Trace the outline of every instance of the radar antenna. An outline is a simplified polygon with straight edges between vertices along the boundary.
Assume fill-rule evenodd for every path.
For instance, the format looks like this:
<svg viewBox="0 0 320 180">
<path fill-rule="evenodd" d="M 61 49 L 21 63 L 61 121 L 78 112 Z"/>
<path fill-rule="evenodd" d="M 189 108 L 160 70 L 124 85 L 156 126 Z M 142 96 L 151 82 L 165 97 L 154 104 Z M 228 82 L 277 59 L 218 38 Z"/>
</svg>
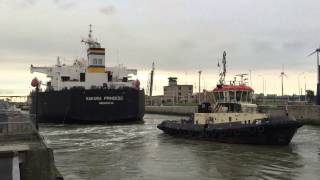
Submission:
<svg viewBox="0 0 320 180">
<path fill-rule="evenodd" d="M 243 74 L 237 74 L 236 76 L 240 77 L 241 78 L 240 83 L 240 85 L 245 85 L 246 84 L 246 80 L 247 80 L 249 79 L 245 77 L 249 75 L 245 73 Z"/>
<path fill-rule="evenodd" d="M 222 85 L 224 85 L 225 81 L 226 73 L 226 51 L 223 52 L 222 64 L 223 68 L 222 66 L 222 72 L 220 74 L 219 84 Z M 218 66 L 220 66 L 219 63 Z"/>
<path fill-rule="evenodd" d="M 99 45 L 101 44 L 96 41 L 98 40 L 94 40 L 92 37 L 92 24 L 90 24 L 89 27 L 89 31 L 88 38 L 84 39 L 83 38 L 81 42 L 82 42 L 89 46 L 89 48 L 98 48 L 102 47 Z"/>
<path fill-rule="evenodd" d="M 91 39 L 92 37 L 92 24 L 90 24 L 89 27 L 89 31 L 88 38 Z"/>
</svg>

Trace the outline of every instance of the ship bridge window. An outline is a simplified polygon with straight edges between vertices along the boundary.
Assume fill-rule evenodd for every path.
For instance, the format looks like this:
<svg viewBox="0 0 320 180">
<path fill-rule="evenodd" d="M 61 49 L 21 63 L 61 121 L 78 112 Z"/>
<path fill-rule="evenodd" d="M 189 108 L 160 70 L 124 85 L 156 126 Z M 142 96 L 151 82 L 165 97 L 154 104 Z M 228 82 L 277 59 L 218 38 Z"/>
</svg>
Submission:
<svg viewBox="0 0 320 180">
<path fill-rule="evenodd" d="M 128 77 L 123 77 L 122 82 L 128 82 Z"/>
<path fill-rule="evenodd" d="M 85 82 L 85 73 L 80 73 L 80 82 Z"/>
<path fill-rule="evenodd" d="M 68 76 L 61 76 L 61 80 L 64 81 L 69 81 L 70 79 L 70 77 Z"/>
<path fill-rule="evenodd" d="M 93 64 L 97 64 L 97 59 L 95 59 L 97 58 L 93 59 Z"/>
<path fill-rule="evenodd" d="M 102 59 L 98 59 L 97 65 L 98 64 L 102 65 Z"/>
</svg>

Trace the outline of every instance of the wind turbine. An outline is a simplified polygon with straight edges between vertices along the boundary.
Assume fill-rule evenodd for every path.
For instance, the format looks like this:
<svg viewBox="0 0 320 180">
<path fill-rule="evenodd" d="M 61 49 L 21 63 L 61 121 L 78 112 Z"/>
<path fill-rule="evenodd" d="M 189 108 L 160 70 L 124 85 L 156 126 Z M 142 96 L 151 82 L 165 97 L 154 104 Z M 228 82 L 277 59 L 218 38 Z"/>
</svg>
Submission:
<svg viewBox="0 0 320 180">
<path fill-rule="evenodd" d="M 284 87 L 283 78 L 286 77 L 287 79 L 287 76 L 284 72 L 284 65 L 282 65 L 282 71 L 280 75 L 281 79 L 282 89 L 282 97 L 284 94 Z"/>
<path fill-rule="evenodd" d="M 320 47 L 316 49 L 310 54 L 307 56 L 311 56 L 316 53 L 317 53 L 317 88 L 316 103 L 318 105 L 320 105 L 320 91 L 319 93 L 320 87 L 320 70 L 319 61 L 319 57 Z"/>
</svg>

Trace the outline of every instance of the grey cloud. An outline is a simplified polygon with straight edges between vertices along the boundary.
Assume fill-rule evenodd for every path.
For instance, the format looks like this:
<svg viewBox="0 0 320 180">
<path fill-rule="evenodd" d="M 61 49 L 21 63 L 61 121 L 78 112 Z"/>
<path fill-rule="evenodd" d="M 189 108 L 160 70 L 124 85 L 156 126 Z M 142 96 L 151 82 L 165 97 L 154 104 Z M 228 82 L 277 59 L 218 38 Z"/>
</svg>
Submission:
<svg viewBox="0 0 320 180">
<path fill-rule="evenodd" d="M 25 0 L 24 2 L 25 4 L 34 5 L 35 4 L 37 0 Z"/>
<path fill-rule="evenodd" d="M 74 8 L 78 5 L 79 1 L 71 0 L 53 0 L 53 1 L 58 7 L 66 10 Z"/>
<path fill-rule="evenodd" d="M 77 4 L 73 2 L 73 4 L 71 1 L 70 3 L 66 3 L 59 6 L 61 8 L 66 10 L 69 9 L 75 8 L 77 5 Z"/>
<path fill-rule="evenodd" d="M 114 6 L 110 5 L 106 6 L 100 9 L 100 13 L 104 14 L 105 15 L 110 15 L 114 13 L 115 11 L 115 10 Z"/>
<path fill-rule="evenodd" d="M 34 5 L 39 0 L 2 0 L 4 1 L 0 1 L 0 5 L 3 4 L 12 8 L 23 8 Z"/>
<path fill-rule="evenodd" d="M 252 48 L 255 53 L 268 53 L 273 52 L 277 49 L 275 49 L 275 44 L 268 41 L 262 40 L 257 40 L 253 42 L 252 43 Z"/>
<path fill-rule="evenodd" d="M 192 49 L 197 47 L 197 45 L 196 41 L 192 40 L 181 40 L 179 43 L 179 47 L 183 49 Z"/>
<path fill-rule="evenodd" d="M 283 43 L 283 45 L 282 45 L 285 50 L 292 51 L 300 51 L 304 49 L 305 47 L 305 43 L 304 43 L 300 41 L 292 41 L 288 42 Z"/>
</svg>

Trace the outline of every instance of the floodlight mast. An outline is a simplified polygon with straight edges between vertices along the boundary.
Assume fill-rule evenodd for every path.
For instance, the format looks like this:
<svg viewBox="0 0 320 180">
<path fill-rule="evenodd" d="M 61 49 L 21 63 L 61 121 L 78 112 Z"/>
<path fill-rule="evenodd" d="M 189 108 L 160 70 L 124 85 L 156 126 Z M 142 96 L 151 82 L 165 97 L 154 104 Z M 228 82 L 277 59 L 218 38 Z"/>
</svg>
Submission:
<svg viewBox="0 0 320 180">
<path fill-rule="evenodd" d="M 315 50 L 310 54 L 307 56 L 310 56 L 316 53 L 317 55 L 317 90 L 316 101 L 316 105 L 320 105 L 320 71 L 319 60 L 319 56 L 320 48 L 319 48 Z"/>
<path fill-rule="evenodd" d="M 287 77 L 287 76 L 284 72 L 284 65 L 282 65 L 282 71 L 280 75 L 281 79 L 281 95 L 284 96 L 284 77 L 288 78 Z"/>
</svg>

